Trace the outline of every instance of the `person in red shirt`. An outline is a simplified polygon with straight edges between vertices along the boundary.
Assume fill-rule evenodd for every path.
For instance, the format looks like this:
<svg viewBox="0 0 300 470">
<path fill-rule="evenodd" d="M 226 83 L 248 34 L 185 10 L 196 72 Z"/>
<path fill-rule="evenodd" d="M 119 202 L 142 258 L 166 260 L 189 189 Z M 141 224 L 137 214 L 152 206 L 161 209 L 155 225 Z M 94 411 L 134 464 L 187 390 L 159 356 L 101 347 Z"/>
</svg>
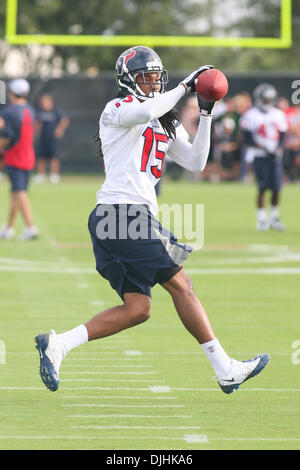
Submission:
<svg viewBox="0 0 300 470">
<path fill-rule="evenodd" d="M 34 110 L 28 105 L 27 100 L 30 90 L 30 86 L 27 80 L 20 78 L 11 81 L 8 86 L 10 105 L 5 108 L 0 116 L 0 152 L 2 148 L 5 169 L 11 184 L 11 201 L 7 223 L 0 232 L 0 239 L 12 239 L 15 234 L 13 226 L 17 215 L 20 211 L 25 223 L 25 229 L 21 236 L 21 240 L 30 240 L 38 237 L 38 231 L 33 222 L 31 207 L 28 197 L 27 191 L 31 172 L 35 164 L 34 139 Z"/>
</svg>

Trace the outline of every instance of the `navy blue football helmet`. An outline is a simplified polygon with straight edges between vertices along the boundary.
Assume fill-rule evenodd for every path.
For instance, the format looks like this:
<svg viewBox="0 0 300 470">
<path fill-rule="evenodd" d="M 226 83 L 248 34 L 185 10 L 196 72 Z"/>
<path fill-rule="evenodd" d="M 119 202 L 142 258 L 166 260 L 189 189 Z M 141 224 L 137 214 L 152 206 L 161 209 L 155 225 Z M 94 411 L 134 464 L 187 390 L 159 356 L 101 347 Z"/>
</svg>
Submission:
<svg viewBox="0 0 300 470">
<path fill-rule="evenodd" d="M 119 90 L 127 94 L 129 93 L 142 100 L 155 97 L 155 93 L 153 88 L 149 96 L 146 96 L 140 88 L 139 84 L 145 83 L 144 74 L 154 72 L 159 72 L 159 78 L 158 82 L 160 85 L 159 93 L 164 93 L 166 85 L 168 82 L 168 75 L 166 70 L 163 66 L 160 58 L 156 52 L 149 48 L 144 46 L 137 46 L 128 49 L 121 54 L 116 63 L 116 79 Z M 139 82 L 136 81 L 136 77 L 141 74 L 142 78 Z"/>
</svg>

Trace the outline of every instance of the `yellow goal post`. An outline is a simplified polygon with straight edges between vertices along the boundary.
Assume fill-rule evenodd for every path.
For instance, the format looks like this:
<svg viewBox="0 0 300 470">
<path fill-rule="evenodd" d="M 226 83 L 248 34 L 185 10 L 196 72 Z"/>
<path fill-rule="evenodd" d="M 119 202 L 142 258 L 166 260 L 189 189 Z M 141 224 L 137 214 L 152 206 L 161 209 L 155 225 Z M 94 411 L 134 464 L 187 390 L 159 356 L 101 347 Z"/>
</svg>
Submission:
<svg viewBox="0 0 300 470">
<path fill-rule="evenodd" d="M 33 43 L 66 46 L 132 46 L 138 44 L 150 47 L 224 47 L 232 48 L 233 47 L 246 48 L 289 48 L 292 44 L 292 0 L 281 0 L 280 17 L 280 37 L 225 37 L 191 36 L 131 35 L 114 35 L 54 34 L 17 34 L 18 0 L 6 0 L 6 31 L 5 38 L 6 42 L 16 45 L 23 45 Z"/>
</svg>

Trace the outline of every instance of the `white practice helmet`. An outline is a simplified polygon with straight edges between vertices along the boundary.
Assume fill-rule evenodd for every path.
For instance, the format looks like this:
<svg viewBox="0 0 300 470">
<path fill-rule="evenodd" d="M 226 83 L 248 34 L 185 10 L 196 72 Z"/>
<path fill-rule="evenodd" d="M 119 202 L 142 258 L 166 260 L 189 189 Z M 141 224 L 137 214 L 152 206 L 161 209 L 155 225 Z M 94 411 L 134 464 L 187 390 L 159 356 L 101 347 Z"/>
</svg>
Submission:
<svg viewBox="0 0 300 470">
<path fill-rule="evenodd" d="M 256 87 L 253 93 L 254 100 L 255 104 L 261 111 L 266 112 L 273 106 L 275 105 L 278 96 L 277 93 L 276 89 L 270 84 L 266 83 L 262 83 Z"/>
</svg>

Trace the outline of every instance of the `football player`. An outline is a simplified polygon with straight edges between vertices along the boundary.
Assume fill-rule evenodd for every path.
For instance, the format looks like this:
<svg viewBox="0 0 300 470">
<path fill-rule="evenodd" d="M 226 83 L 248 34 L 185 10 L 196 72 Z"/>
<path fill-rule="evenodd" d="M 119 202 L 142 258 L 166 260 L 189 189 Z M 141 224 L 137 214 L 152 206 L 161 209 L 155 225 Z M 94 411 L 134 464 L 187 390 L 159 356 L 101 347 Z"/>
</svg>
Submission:
<svg viewBox="0 0 300 470">
<path fill-rule="evenodd" d="M 59 383 L 59 369 L 62 360 L 69 351 L 81 344 L 111 335 L 145 321 L 150 317 L 151 287 L 159 283 L 171 296 L 179 316 L 187 329 L 201 345 L 215 372 L 221 389 L 228 394 L 246 380 L 262 371 L 269 360 L 269 354 L 263 354 L 243 363 L 229 357 L 215 336 L 207 315 L 193 289 L 191 281 L 181 266 L 192 250 L 189 246 L 179 243 L 174 235 L 162 227 L 155 218 L 157 203 L 154 188 L 162 173 L 162 166 L 166 152 L 173 161 L 192 171 L 203 171 L 208 157 L 213 103 L 200 103 L 200 119 L 197 133 L 192 143 L 189 142 L 187 133 L 177 121 L 173 108 L 186 93 L 195 91 L 194 81 L 198 75 L 213 66 L 204 66 L 197 69 L 170 91 L 165 91 L 168 80 L 167 72 L 157 54 L 147 47 L 137 46 L 125 51 L 116 61 L 116 78 L 119 89 L 119 95 L 107 104 L 100 117 L 99 140 L 104 160 L 106 176 L 104 184 L 97 194 L 97 206 L 89 216 L 89 227 L 98 271 L 119 295 L 122 300 L 122 304 L 100 312 L 89 321 L 61 334 L 56 334 L 53 329 L 50 334 L 39 334 L 35 339 L 40 356 L 40 375 L 46 386 L 53 391 L 57 390 Z M 137 237 L 130 229 L 136 224 L 136 211 L 139 219 L 140 229 L 146 236 Z"/>
<path fill-rule="evenodd" d="M 285 229 L 280 220 L 279 211 L 279 199 L 282 181 L 282 166 L 283 146 L 287 128 L 287 120 L 285 114 L 275 106 L 277 97 L 277 91 L 273 86 L 267 83 L 263 83 L 256 87 L 253 94 L 254 100 L 254 105 L 243 116 L 241 120 L 241 127 L 244 138 L 244 142 L 247 147 L 245 158 L 248 162 L 252 162 L 258 189 L 257 204 L 257 221 L 256 228 L 260 231 L 267 231 L 270 227 L 276 230 L 281 231 Z M 265 191 L 271 190 L 271 203 L 270 212 L 268 218 L 265 206 Z"/>
</svg>

